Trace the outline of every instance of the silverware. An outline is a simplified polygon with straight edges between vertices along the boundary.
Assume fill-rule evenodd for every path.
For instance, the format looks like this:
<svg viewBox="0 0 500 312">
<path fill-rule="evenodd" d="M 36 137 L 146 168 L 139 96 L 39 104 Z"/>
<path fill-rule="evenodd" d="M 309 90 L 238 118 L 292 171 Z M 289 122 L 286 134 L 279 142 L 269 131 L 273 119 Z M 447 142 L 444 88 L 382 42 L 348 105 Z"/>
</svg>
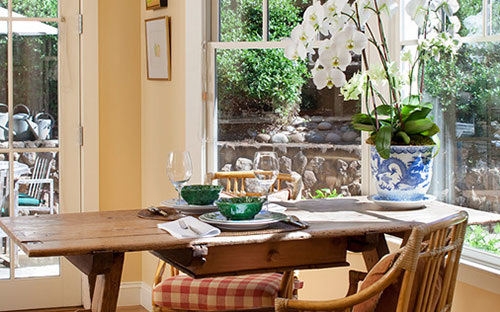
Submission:
<svg viewBox="0 0 500 312">
<path fill-rule="evenodd" d="M 291 224 L 295 225 L 303 229 L 305 229 L 309 227 L 309 224 L 306 222 L 301 220 L 297 217 L 294 215 L 289 215 L 284 221 Z"/>
<path fill-rule="evenodd" d="M 154 214 L 160 215 L 166 217 L 168 217 L 168 213 L 156 207 L 152 206 L 151 206 L 147 208 L 148 210 L 149 211 Z"/>
<path fill-rule="evenodd" d="M 186 224 L 184 220 L 180 219 L 179 220 L 179 224 L 181 228 L 186 230 L 188 229 L 198 235 L 203 235 L 203 233 L 197 229 L 193 227 L 188 224 Z"/>
</svg>

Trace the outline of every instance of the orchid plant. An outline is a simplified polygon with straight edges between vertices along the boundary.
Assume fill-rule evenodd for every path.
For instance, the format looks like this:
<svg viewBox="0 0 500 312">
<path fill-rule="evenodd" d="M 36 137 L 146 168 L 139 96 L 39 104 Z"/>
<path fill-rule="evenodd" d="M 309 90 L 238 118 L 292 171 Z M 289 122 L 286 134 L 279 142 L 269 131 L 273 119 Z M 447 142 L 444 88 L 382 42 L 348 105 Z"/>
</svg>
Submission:
<svg viewBox="0 0 500 312">
<path fill-rule="evenodd" d="M 389 158 L 391 144 L 412 145 L 440 144 L 437 135 L 439 128 L 429 116 L 433 105 L 424 102 L 423 91 L 425 63 L 431 58 L 438 59 L 446 55 L 453 57 L 461 45 L 461 40 L 457 33 L 460 28 L 460 22 L 454 14 L 460 8 L 456 0 L 410 0 L 404 10 L 418 27 L 418 44 L 415 50 L 407 50 L 402 53 L 401 62 L 396 62 L 391 58 L 384 22 L 389 22 L 399 8 L 396 0 L 329 0 L 322 4 L 318 1 L 306 9 L 302 23 L 296 26 L 286 40 L 285 56 L 293 61 L 308 59 L 315 64 L 312 69 L 313 82 L 318 89 L 339 87 L 345 100 L 356 100 L 363 98 L 367 113 L 359 113 L 352 117 L 353 128 L 371 133 L 368 143 L 375 144 L 378 152 L 383 158 Z M 355 73 L 348 81 L 344 72 L 352 60 L 352 54 L 360 54 L 364 67 L 362 72 Z M 379 61 L 375 64 L 369 64 L 366 50 L 368 46 L 372 46 Z M 408 69 L 404 74 L 399 64 Z"/>
</svg>

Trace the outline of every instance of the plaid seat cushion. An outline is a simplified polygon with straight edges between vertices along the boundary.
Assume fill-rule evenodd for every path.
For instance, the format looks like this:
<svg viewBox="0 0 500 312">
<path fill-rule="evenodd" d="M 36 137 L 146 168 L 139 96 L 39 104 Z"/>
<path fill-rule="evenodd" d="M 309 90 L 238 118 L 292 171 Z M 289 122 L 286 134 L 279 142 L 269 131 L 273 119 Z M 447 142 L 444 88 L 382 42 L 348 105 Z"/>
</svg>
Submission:
<svg viewBox="0 0 500 312">
<path fill-rule="evenodd" d="M 164 280 L 153 289 L 153 302 L 158 306 L 172 309 L 187 310 L 213 311 L 230 310 L 230 311 L 274 306 L 274 300 L 278 292 L 282 275 L 278 273 L 270 273 L 268 274 L 262 274 L 196 279 L 183 275 L 175 276 Z"/>
</svg>

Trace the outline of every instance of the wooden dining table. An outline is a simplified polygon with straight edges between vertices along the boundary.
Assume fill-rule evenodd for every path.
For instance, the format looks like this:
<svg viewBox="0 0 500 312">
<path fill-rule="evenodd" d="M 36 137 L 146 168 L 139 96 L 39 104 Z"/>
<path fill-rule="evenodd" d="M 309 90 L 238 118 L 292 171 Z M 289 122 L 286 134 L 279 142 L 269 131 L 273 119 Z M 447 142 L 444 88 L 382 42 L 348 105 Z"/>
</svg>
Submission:
<svg viewBox="0 0 500 312">
<path fill-rule="evenodd" d="M 391 234 L 405 239 L 416 224 L 431 222 L 465 208 L 434 201 L 423 208 L 405 211 L 389 211 L 381 209 L 363 196 L 328 200 L 309 200 L 279 203 L 287 207 L 286 213 L 294 215 L 310 224 L 310 228 L 302 229 L 287 224 L 283 224 L 262 230 L 242 232 L 223 232 L 219 236 L 207 238 L 178 239 L 157 228 L 157 224 L 165 221 L 138 218 L 138 210 L 110 211 L 0 218 L 0 226 L 11 239 L 30 257 L 63 256 L 79 269 L 88 280 L 91 311 L 115 311 L 119 292 L 124 256 L 125 252 L 148 251 L 194 278 L 265 272 L 284 272 L 292 270 L 347 266 L 346 256 L 348 251 L 362 252 L 368 270 L 388 251 L 385 234 Z M 489 218 L 488 214 L 466 208 L 469 213 L 471 222 L 480 223 Z"/>
</svg>

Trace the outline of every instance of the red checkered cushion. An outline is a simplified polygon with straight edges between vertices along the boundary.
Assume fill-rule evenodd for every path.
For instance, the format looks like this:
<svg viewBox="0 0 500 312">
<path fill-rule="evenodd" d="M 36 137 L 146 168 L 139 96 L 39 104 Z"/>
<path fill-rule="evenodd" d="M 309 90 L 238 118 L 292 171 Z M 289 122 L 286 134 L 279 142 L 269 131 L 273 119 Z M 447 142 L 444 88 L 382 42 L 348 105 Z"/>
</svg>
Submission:
<svg viewBox="0 0 500 312">
<path fill-rule="evenodd" d="M 262 274 L 196 279 L 183 275 L 175 276 L 164 280 L 153 289 L 153 302 L 160 307 L 166 307 L 171 309 L 211 311 L 230 310 L 230 311 L 265 307 L 272 307 L 280 285 L 282 275 L 278 273 L 270 273 L 268 274 Z"/>
</svg>

